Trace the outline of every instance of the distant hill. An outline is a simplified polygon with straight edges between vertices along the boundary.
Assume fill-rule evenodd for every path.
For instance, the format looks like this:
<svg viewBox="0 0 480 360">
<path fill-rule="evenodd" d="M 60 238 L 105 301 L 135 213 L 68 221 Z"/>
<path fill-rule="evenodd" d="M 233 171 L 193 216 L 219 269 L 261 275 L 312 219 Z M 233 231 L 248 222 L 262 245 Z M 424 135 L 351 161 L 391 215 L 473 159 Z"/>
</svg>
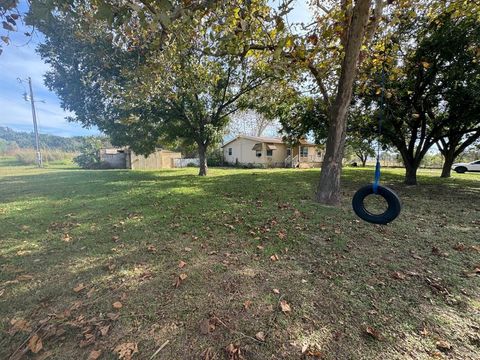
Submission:
<svg viewBox="0 0 480 360">
<path fill-rule="evenodd" d="M 56 149 L 68 152 L 74 152 L 79 151 L 83 143 L 84 137 L 79 136 L 71 137 L 64 137 L 46 134 L 39 134 L 42 149 Z M 35 148 L 35 140 L 34 133 L 20 132 L 14 130 L 7 127 L 0 127 L 0 141 L 11 145 L 14 143 L 20 148 Z"/>
</svg>

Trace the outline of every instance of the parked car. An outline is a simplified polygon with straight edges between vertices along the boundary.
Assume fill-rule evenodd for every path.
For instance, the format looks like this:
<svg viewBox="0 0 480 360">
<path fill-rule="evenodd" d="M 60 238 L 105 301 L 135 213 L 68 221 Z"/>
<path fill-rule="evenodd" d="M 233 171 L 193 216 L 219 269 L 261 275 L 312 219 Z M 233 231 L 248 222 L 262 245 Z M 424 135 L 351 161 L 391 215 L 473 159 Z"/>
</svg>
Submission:
<svg viewBox="0 0 480 360">
<path fill-rule="evenodd" d="M 452 165 L 452 169 L 458 173 L 464 173 L 468 171 L 473 172 L 480 172 L 480 160 L 479 160 L 468 163 L 457 163 Z"/>
</svg>

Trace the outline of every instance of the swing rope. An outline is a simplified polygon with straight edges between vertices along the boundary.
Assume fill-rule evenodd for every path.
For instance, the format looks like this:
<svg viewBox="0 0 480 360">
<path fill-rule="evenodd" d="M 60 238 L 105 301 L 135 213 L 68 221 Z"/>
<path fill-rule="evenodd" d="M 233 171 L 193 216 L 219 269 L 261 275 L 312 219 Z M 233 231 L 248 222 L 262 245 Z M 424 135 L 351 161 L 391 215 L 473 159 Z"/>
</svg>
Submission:
<svg viewBox="0 0 480 360">
<path fill-rule="evenodd" d="M 380 137 L 382 133 L 382 123 L 385 116 L 385 100 L 386 78 L 385 64 L 386 60 L 386 49 L 384 49 L 384 60 L 382 64 L 381 85 L 381 90 L 380 109 L 378 117 L 378 135 L 376 157 L 376 162 L 374 178 L 373 186 L 373 190 L 374 194 L 377 194 L 380 181 L 381 173 L 381 166 L 380 162 L 381 156 L 381 146 Z"/>
</svg>

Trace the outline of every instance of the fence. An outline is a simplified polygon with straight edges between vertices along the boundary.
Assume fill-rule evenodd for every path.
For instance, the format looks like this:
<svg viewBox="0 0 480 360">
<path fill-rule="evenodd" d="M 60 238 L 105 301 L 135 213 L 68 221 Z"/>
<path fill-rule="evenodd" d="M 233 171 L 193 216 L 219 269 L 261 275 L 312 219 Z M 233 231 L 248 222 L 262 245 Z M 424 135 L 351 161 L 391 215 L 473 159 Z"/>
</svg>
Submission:
<svg viewBox="0 0 480 360">
<path fill-rule="evenodd" d="M 174 159 L 174 167 L 177 168 L 183 168 L 189 166 L 199 166 L 199 159 L 197 158 L 182 158 L 180 159 Z"/>
</svg>

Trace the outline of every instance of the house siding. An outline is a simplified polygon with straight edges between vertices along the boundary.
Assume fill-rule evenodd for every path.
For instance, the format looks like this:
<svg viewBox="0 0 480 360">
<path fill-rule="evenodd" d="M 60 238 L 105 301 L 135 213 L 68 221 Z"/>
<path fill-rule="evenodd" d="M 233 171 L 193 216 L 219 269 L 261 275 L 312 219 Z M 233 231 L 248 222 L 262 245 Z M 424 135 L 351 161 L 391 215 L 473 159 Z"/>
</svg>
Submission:
<svg viewBox="0 0 480 360">
<path fill-rule="evenodd" d="M 256 157 L 256 151 L 251 149 L 259 142 L 254 140 L 243 138 L 238 138 L 225 146 L 223 149 L 224 161 L 230 164 L 260 164 L 266 166 L 284 166 L 284 162 L 287 155 L 287 145 L 275 143 L 276 149 L 272 151 L 272 156 L 267 156 L 267 152 L 266 143 L 262 143 L 261 157 Z M 232 148 L 232 155 L 229 155 L 229 149 Z"/>
<path fill-rule="evenodd" d="M 223 156 L 225 163 L 234 165 L 237 164 L 256 164 L 268 167 L 284 167 L 288 148 L 287 144 L 281 142 L 277 139 L 254 139 L 240 136 L 223 146 Z M 308 151 L 308 155 L 304 157 L 299 157 L 298 167 L 320 167 L 322 157 L 317 157 L 317 146 L 312 144 L 306 144 L 304 145 L 297 145 L 292 148 L 292 157 L 300 154 L 300 146 L 305 146 Z M 261 157 L 256 157 L 256 151 L 251 149 L 257 144 L 261 144 Z M 272 156 L 267 156 L 267 145 L 273 144 L 277 149 L 272 150 Z"/>
</svg>

